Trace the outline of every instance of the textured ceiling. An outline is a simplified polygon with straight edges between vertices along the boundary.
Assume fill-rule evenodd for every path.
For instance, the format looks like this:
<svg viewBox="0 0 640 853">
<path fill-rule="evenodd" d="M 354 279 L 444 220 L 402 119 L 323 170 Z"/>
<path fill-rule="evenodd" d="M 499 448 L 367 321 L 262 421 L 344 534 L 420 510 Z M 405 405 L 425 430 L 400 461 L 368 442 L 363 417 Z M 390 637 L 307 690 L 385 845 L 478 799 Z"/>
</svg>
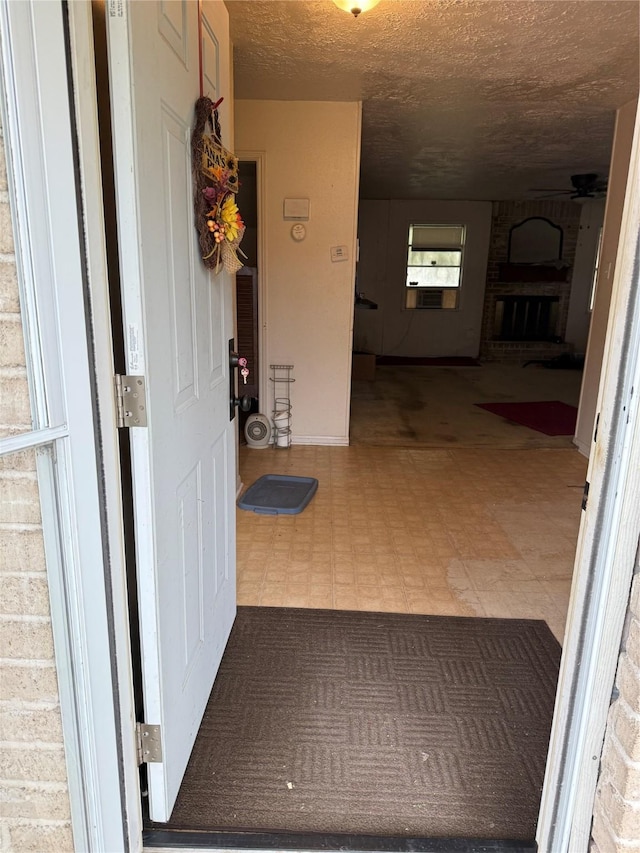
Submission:
<svg viewBox="0 0 640 853">
<path fill-rule="evenodd" d="M 419 198 L 500 199 L 534 197 L 531 187 L 570 187 L 569 175 L 581 172 L 607 173 L 616 108 L 636 96 L 638 87 L 639 2 L 631 0 L 382 0 L 377 7 L 356 19 L 337 9 L 330 0 L 226 0 L 230 15 L 235 64 L 236 98 L 290 100 L 363 100 L 361 195 L 367 198 Z"/>
</svg>

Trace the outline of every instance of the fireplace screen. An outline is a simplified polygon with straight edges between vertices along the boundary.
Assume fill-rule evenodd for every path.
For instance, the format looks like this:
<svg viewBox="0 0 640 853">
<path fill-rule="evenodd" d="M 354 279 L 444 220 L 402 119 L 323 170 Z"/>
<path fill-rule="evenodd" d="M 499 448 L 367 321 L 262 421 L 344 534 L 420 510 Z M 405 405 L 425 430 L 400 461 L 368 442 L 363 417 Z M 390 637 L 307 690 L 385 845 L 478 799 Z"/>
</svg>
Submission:
<svg viewBox="0 0 640 853">
<path fill-rule="evenodd" d="M 559 301 L 558 296 L 544 296 L 510 295 L 499 297 L 496 301 L 494 324 L 494 339 L 498 340 L 521 341 L 546 341 L 551 340 L 557 335 L 557 328 Z"/>
</svg>

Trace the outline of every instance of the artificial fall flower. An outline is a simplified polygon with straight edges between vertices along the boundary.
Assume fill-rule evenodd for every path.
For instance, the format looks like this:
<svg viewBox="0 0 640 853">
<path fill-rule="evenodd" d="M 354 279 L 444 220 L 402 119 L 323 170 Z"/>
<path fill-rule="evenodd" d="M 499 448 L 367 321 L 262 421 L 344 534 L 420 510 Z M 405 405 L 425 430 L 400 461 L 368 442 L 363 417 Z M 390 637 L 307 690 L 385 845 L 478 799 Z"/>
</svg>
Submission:
<svg viewBox="0 0 640 853">
<path fill-rule="evenodd" d="M 244 224 L 241 218 L 238 207 L 235 203 L 234 196 L 230 194 L 226 198 L 223 203 L 220 212 L 220 218 L 226 227 L 226 237 L 231 243 L 237 239 Z"/>
<path fill-rule="evenodd" d="M 202 191 L 204 197 L 207 202 L 212 205 L 215 205 L 218 199 L 219 191 L 214 188 L 210 187 L 205 187 Z"/>
</svg>

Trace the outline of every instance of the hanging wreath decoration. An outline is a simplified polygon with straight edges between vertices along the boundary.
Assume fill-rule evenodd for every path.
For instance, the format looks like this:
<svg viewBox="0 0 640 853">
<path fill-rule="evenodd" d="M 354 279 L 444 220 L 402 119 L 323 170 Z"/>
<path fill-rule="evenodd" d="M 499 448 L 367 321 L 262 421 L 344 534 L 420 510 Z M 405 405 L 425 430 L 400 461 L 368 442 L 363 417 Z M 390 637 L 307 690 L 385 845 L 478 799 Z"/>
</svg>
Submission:
<svg viewBox="0 0 640 853">
<path fill-rule="evenodd" d="M 224 269 L 231 274 L 237 272 L 243 265 L 237 253 L 246 258 L 239 246 L 244 234 L 245 227 L 235 200 L 239 185 L 238 176 L 238 160 L 233 154 L 222 146 L 220 125 L 217 108 L 222 99 L 214 104 L 208 97 L 200 97 L 196 103 L 194 128 L 192 136 L 192 166 L 194 181 L 194 201 L 196 229 L 198 233 L 202 259 L 205 266 L 217 273 Z"/>
</svg>

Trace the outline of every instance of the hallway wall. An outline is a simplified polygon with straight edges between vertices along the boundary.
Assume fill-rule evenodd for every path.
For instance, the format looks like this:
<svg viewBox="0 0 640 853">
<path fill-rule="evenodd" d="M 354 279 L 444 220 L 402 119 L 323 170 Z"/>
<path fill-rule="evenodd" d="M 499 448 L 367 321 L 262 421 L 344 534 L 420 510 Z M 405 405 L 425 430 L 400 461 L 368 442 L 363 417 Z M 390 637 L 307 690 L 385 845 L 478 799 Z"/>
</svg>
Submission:
<svg viewBox="0 0 640 853">
<path fill-rule="evenodd" d="M 236 151 L 265 152 L 264 234 L 266 247 L 264 266 L 261 270 L 264 292 L 261 321 L 266 327 L 266 351 L 262 359 L 267 364 L 293 364 L 295 382 L 291 387 L 293 444 L 348 444 L 348 427 L 360 145 L 361 104 L 354 102 L 297 102 L 236 100 L 235 106 Z M 309 198 L 310 214 L 304 241 L 295 243 L 291 236 L 292 222 L 283 219 L 284 198 Z M 333 262 L 330 249 L 345 245 L 349 259 Z M 261 411 L 271 415 L 271 388 L 267 399 L 261 401 Z"/>
<path fill-rule="evenodd" d="M 378 310 L 356 310 L 354 348 L 379 354 L 392 354 L 398 356 L 478 356 L 491 225 L 491 202 L 408 200 L 362 200 L 360 204 L 359 226 L 360 254 L 357 276 L 357 289 L 379 305 Z M 404 308 L 409 224 L 453 224 L 466 226 L 462 282 L 459 298 L 459 308 L 455 310 L 418 310 Z"/>
<path fill-rule="evenodd" d="M 582 205 L 572 278 L 572 285 L 565 337 L 566 341 L 573 346 L 574 352 L 582 354 L 586 352 L 591 316 L 589 305 L 593 282 L 599 239 L 604 218 L 605 199 L 593 199 Z"/>
<path fill-rule="evenodd" d="M 594 303 L 590 328 L 576 431 L 575 443 L 584 454 L 589 455 L 593 432 L 609 313 L 629 166 L 638 104 L 636 100 L 626 104 L 618 110 L 616 122 L 604 220 L 601 251 Z"/>
</svg>

